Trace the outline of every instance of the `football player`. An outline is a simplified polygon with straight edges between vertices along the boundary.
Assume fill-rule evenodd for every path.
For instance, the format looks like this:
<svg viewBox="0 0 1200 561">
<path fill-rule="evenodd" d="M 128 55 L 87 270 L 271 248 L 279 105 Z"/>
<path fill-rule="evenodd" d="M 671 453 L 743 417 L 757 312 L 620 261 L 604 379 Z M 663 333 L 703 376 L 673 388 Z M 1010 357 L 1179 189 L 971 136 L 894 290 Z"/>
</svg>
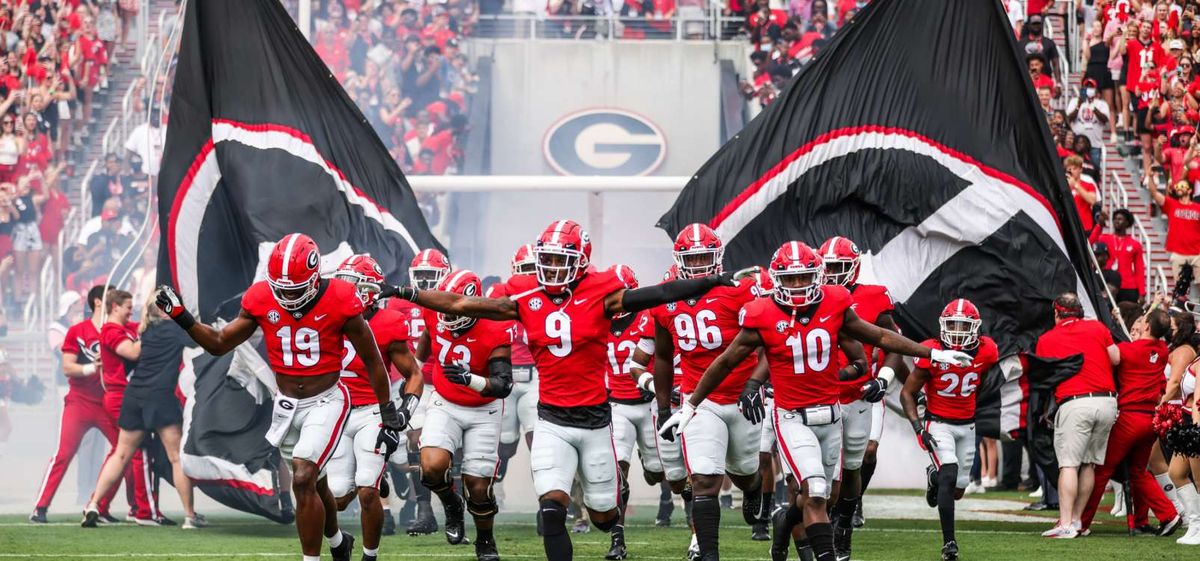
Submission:
<svg viewBox="0 0 1200 561">
<path fill-rule="evenodd" d="M 341 380 L 349 392 L 351 411 L 338 446 L 327 468 L 330 489 L 340 510 L 344 510 L 357 495 L 359 501 L 363 535 L 363 561 L 373 561 L 377 558 L 384 517 L 380 489 L 385 485 L 384 472 L 388 457 L 401 443 L 402 435 L 380 426 L 378 401 L 371 386 L 364 364 L 352 345 L 346 342 Z M 423 388 L 423 377 L 409 348 L 410 328 L 408 318 L 396 310 L 381 309 L 378 305 L 379 288 L 384 282 L 383 272 L 376 261 L 367 255 L 352 255 L 343 262 L 333 276 L 354 285 L 364 306 L 363 316 L 368 322 L 381 355 L 388 358 L 405 379 L 401 408 L 415 408 L 414 402 L 420 399 Z M 383 451 L 376 444 L 382 438 L 388 442 Z"/>
<path fill-rule="evenodd" d="M 515 334 L 512 346 L 513 386 L 511 393 L 504 399 L 500 452 L 500 464 L 497 476 L 497 484 L 501 483 L 507 471 L 509 461 L 517 452 L 522 435 L 527 446 L 531 446 L 534 426 L 537 416 L 537 397 L 538 393 L 537 372 L 532 355 L 527 345 L 524 329 L 518 324 L 514 324 Z M 527 275 L 535 275 L 533 248 L 532 244 L 524 244 L 517 249 L 511 260 L 511 272 L 512 276 Z M 493 285 L 488 296 L 499 297 L 501 285 Z"/>
<path fill-rule="evenodd" d="M 931 349 L 951 349 L 968 354 L 972 359 L 968 365 L 960 366 L 943 363 L 935 364 L 924 358 L 917 360 L 913 373 L 908 376 L 900 396 L 904 411 L 916 434 L 921 447 L 929 453 L 932 465 L 927 468 L 927 504 L 938 509 L 943 537 L 942 561 L 957 561 L 959 550 L 955 537 L 954 502 L 962 497 L 970 479 L 970 467 L 974 462 L 976 450 L 976 434 L 974 421 L 977 390 L 984 375 L 999 359 L 997 346 L 991 338 L 979 335 L 981 317 L 976 307 L 967 299 L 956 299 L 945 307 L 939 319 L 940 336 L 921 343 Z M 925 421 L 919 419 L 917 397 L 923 389 L 926 397 Z"/>
<path fill-rule="evenodd" d="M 924 347 L 896 333 L 879 328 L 859 318 L 852 308 L 852 297 L 844 287 L 821 284 L 822 261 L 819 254 L 800 241 L 784 243 L 775 253 L 768 267 L 774 284 L 773 298 L 752 300 L 739 313 L 740 330 L 730 346 L 711 364 L 677 413 L 663 425 L 663 431 L 686 432 L 709 396 L 757 349 L 764 348 L 774 390 L 774 420 L 778 445 L 790 472 L 806 485 L 805 497 L 788 510 L 776 532 L 776 543 L 772 548 L 772 559 L 787 559 L 786 535 L 802 520 L 817 561 L 832 561 L 836 558 L 832 530 L 826 508 L 832 482 L 841 466 L 841 411 L 838 380 L 861 376 L 867 369 L 860 341 L 907 356 L 931 357 L 937 362 L 970 363 L 970 357 L 962 352 Z M 841 347 L 851 362 L 838 369 L 835 351 Z M 751 380 L 745 392 L 758 392 L 758 380 Z M 780 535 L 784 535 L 782 551 L 778 546 Z"/>
<path fill-rule="evenodd" d="M 655 486 L 663 480 L 663 467 L 657 447 L 657 431 L 653 405 L 654 391 L 646 387 L 645 383 L 652 383 L 653 375 L 647 372 L 640 374 L 643 385 L 639 386 L 631 375 L 638 343 L 645 335 L 653 332 L 653 320 L 647 310 L 636 314 L 622 314 L 612 320 L 608 343 L 607 383 L 613 415 L 613 437 L 618 463 L 622 472 L 620 512 L 618 523 L 611 532 L 611 545 L 605 559 L 613 560 L 626 559 L 627 553 L 623 532 L 625 511 L 630 491 L 628 474 L 633 451 L 636 445 L 647 483 Z M 615 265 L 610 269 L 630 288 L 638 288 L 638 282 L 633 269 L 626 265 Z"/>
<path fill-rule="evenodd" d="M 630 290 L 615 273 L 590 270 L 591 243 L 586 232 L 575 221 L 559 220 L 549 226 L 535 242 L 536 276 L 513 276 L 503 287 L 504 298 L 470 297 L 449 292 L 420 290 L 414 287 L 392 287 L 396 294 L 425 307 L 447 314 L 498 320 L 516 320 L 524 327 L 539 373 L 539 418 L 535 428 L 531 459 L 535 490 L 539 497 L 545 553 L 549 561 L 572 559 L 572 547 L 565 523 L 571 483 L 578 472 L 592 524 L 603 531 L 610 531 L 617 524 L 618 468 L 612 451 L 611 412 L 604 383 L 607 339 L 612 316 L 638 312 L 669 302 L 698 297 L 718 285 L 733 283 L 732 275 L 682 280 Z"/>
<path fill-rule="evenodd" d="M 751 354 L 744 360 L 698 412 L 681 442 L 692 489 L 692 519 L 701 556 L 715 555 L 718 550 L 720 514 L 719 494 L 726 474 L 743 493 L 742 514 L 747 524 L 754 525 L 761 516 L 761 482 L 759 470 L 759 426 L 763 404 L 760 392 L 742 394 L 745 383 L 758 365 L 758 354 Z M 659 391 L 660 409 L 667 395 L 672 373 L 658 371 L 657 362 L 665 362 L 678 351 L 684 374 L 681 390 L 684 396 L 691 393 L 704 371 L 729 344 L 738 332 L 736 316 L 743 305 L 755 299 L 762 291 L 753 278 L 747 275 L 736 286 L 717 288 L 700 298 L 670 303 L 653 310 L 656 321 L 655 349 L 656 353 L 655 386 Z M 681 280 L 722 273 L 723 243 L 715 232 L 704 224 L 693 224 L 683 228 L 674 241 L 673 254 Z"/>
<path fill-rule="evenodd" d="M 476 528 L 476 554 L 479 561 L 500 561 L 492 529 L 498 508 L 491 490 L 499 461 L 498 452 L 504 399 L 512 389 L 512 370 L 510 350 L 514 335 L 512 322 L 490 320 L 425 311 L 427 329 L 418 346 L 418 358 L 433 366 L 434 390 L 420 442 L 420 461 L 423 484 L 439 497 L 445 509 L 445 536 L 451 545 L 463 544 L 465 531 L 462 499 L 454 491 L 450 473 L 453 453 L 461 449 L 462 480 L 467 494 L 466 509 L 472 514 Z M 456 270 L 444 279 L 438 289 L 471 298 L 482 294 L 482 283 L 476 274 L 468 270 Z"/>
<path fill-rule="evenodd" d="M 372 389 L 380 405 L 380 422 L 391 431 L 403 431 L 412 415 L 412 401 L 400 410 L 391 399 L 388 376 L 354 285 L 338 279 L 323 279 L 320 275 L 320 254 L 317 244 L 305 234 L 287 234 L 274 247 L 268 259 L 265 280 L 256 282 L 245 291 L 237 317 L 219 329 L 196 321 L 172 286 L 159 286 L 155 303 L 185 330 L 204 350 L 219 357 L 246 341 L 261 327 L 270 366 L 275 373 L 277 388 L 271 426 L 265 438 L 292 462 L 293 494 L 296 501 L 296 525 L 305 561 L 319 561 L 323 534 L 328 540 L 334 560 L 347 561 L 353 549 L 353 536 L 338 527 L 335 501 L 323 473 L 338 444 L 351 409 L 348 391 L 340 382 L 341 364 L 347 339 L 363 362 Z M 384 449 L 386 431 L 381 431 L 376 447 Z"/>
<path fill-rule="evenodd" d="M 835 485 L 832 494 L 835 543 L 839 561 L 846 561 L 850 558 L 854 515 L 859 506 L 862 485 L 860 475 L 871 434 L 874 405 L 885 397 L 889 383 L 894 381 L 897 370 L 904 368 L 903 359 L 897 355 L 889 355 L 881 361 L 874 354 L 874 349 L 867 344 L 864 348 L 867 361 L 867 371 L 860 377 L 841 383 L 840 402 L 842 406 L 843 456 L 840 485 Z M 824 266 L 822 279 L 824 283 L 845 287 L 851 294 L 853 311 L 864 321 L 893 332 L 899 331 L 892 317 L 893 304 L 886 287 L 858 282 L 860 268 L 861 254 L 855 243 L 844 237 L 836 236 L 826 240 L 819 250 Z M 838 354 L 840 365 L 844 367 L 847 363 L 844 355 Z"/>
<path fill-rule="evenodd" d="M 437 532 L 438 524 L 432 510 L 430 490 L 420 483 L 419 440 L 430 402 L 422 399 L 411 422 L 407 437 L 407 471 L 417 503 L 416 517 L 406 530 L 409 535 L 425 535 Z M 413 257 L 408 270 L 410 281 L 417 288 L 434 290 L 448 275 L 452 267 L 447 256 L 437 249 L 425 249 Z M 414 352 L 422 334 L 426 331 L 425 310 L 403 299 L 391 298 L 388 307 L 409 315 L 411 322 L 412 348 Z M 427 362 L 422 365 L 422 373 L 427 386 L 431 386 L 433 364 Z M 426 387 L 428 391 L 432 392 L 432 387 Z"/>
</svg>

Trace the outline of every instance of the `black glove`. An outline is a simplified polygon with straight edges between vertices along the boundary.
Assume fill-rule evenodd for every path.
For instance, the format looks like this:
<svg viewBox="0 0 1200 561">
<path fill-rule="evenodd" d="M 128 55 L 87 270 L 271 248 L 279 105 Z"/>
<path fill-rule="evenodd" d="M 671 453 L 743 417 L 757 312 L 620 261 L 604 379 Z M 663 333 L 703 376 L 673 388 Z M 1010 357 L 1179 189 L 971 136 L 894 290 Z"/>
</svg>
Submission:
<svg viewBox="0 0 1200 561">
<path fill-rule="evenodd" d="M 870 403 L 875 403 L 883 399 L 886 395 L 888 386 L 887 381 L 881 378 L 872 378 L 865 383 L 862 387 L 864 400 Z"/>
<path fill-rule="evenodd" d="M 764 385 L 764 389 L 765 397 L 769 399 L 774 399 L 774 390 L 773 385 L 768 383 Z"/>
<path fill-rule="evenodd" d="M 471 374 L 467 369 L 460 365 L 456 364 L 451 364 L 447 365 L 443 365 L 442 370 L 444 377 L 453 384 L 465 386 L 469 384 L 471 378 Z"/>
<path fill-rule="evenodd" d="M 913 421 L 912 424 L 914 430 L 923 449 L 931 453 L 935 452 L 937 445 L 937 441 L 926 429 L 924 425 L 919 421 Z"/>
<path fill-rule="evenodd" d="M 380 410 L 382 425 L 385 429 L 389 429 L 398 432 L 404 431 L 408 425 L 412 415 L 406 410 L 398 410 L 394 401 L 389 401 L 381 405 Z"/>
<path fill-rule="evenodd" d="M 745 388 L 738 400 L 738 408 L 742 415 L 754 425 L 760 424 L 765 416 L 765 410 L 764 401 L 760 390 L 762 383 L 755 380 L 748 380 Z"/>
<path fill-rule="evenodd" d="M 680 386 L 674 386 L 672 389 L 670 400 L 671 405 L 678 408 L 681 404 L 681 391 Z"/>
<path fill-rule="evenodd" d="M 401 443 L 403 438 L 400 431 L 395 430 L 385 427 L 381 427 L 375 445 L 375 452 L 383 455 L 386 463 L 394 452 L 399 449 Z"/>
<path fill-rule="evenodd" d="M 411 286 L 397 286 L 384 284 L 380 286 L 379 298 L 384 298 L 397 297 L 411 301 L 415 301 L 418 289 Z"/>
<path fill-rule="evenodd" d="M 642 399 L 646 400 L 650 400 L 655 398 L 655 393 L 646 389 L 638 387 L 639 392 Z"/>
<path fill-rule="evenodd" d="M 196 323 L 194 318 L 182 303 L 181 298 L 175 290 L 170 285 L 160 285 L 157 289 L 155 300 L 156 306 L 179 325 L 186 331 Z"/>
<path fill-rule="evenodd" d="M 674 433 L 669 431 L 666 435 L 662 435 L 662 428 L 665 424 L 672 416 L 672 412 L 670 408 L 658 409 L 658 413 L 656 421 L 656 431 L 661 435 L 663 439 L 673 443 L 674 439 Z"/>
</svg>

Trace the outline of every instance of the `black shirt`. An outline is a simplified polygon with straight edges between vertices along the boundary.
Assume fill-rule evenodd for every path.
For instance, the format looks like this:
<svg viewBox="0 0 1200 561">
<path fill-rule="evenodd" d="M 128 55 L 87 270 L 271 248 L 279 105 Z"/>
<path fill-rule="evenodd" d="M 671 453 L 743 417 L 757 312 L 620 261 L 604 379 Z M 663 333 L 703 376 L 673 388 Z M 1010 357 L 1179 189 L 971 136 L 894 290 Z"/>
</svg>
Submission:
<svg viewBox="0 0 1200 561">
<path fill-rule="evenodd" d="M 184 348 L 192 343 L 186 332 L 172 321 L 163 320 L 150 325 L 141 336 L 141 353 L 136 369 L 128 382 L 126 392 L 135 392 L 139 395 L 173 394 L 178 381 Z"/>
</svg>

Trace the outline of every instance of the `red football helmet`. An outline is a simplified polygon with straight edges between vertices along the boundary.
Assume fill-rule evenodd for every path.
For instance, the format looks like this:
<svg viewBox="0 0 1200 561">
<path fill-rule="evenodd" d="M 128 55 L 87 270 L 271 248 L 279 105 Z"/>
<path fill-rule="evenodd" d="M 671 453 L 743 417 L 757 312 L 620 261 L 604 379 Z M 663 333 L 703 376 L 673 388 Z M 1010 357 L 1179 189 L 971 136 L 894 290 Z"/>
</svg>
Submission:
<svg viewBox="0 0 1200 561">
<path fill-rule="evenodd" d="M 824 264 L 823 283 L 833 285 L 850 286 L 856 282 L 858 276 L 861 254 L 856 244 L 847 238 L 839 236 L 835 236 L 825 241 L 818 252 L 822 258 Z"/>
<path fill-rule="evenodd" d="M 349 257 L 339 265 L 338 269 L 333 273 L 333 277 L 349 282 L 356 287 L 358 296 L 366 308 L 372 307 L 376 304 L 381 287 L 385 280 L 382 270 L 376 261 L 367 254 L 356 254 Z"/>
<path fill-rule="evenodd" d="M 673 256 L 680 274 L 680 278 L 686 279 L 718 274 L 722 271 L 723 244 L 719 236 L 709 226 L 698 223 L 694 223 L 683 228 L 677 236 L 673 249 Z"/>
<path fill-rule="evenodd" d="M 823 267 L 821 256 L 803 242 L 793 241 L 783 244 L 774 254 L 769 267 L 769 272 L 774 285 L 773 298 L 783 306 L 802 307 L 818 303 L 824 296 L 820 286 Z"/>
<path fill-rule="evenodd" d="M 536 260 L 534 256 L 532 244 L 522 244 L 515 252 L 511 260 L 511 272 L 512 276 L 536 274 Z"/>
<path fill-rule="evenodd" d="M 480 279 L 473 271 L 461 269 L 452 272 L 439 283 L 438 290 L 449 292 L 471 297 L 481 296 L 482 292 L 482 284 Z M 473 324 L 476 318 L 444 314 L 439 312 L 437 315 L 439 324 L 442 328 L 453 331 L 463 329 Z"/>
<path fill-rule="evenodd" d="M 589 236 L 580 225 L 570 220 L 559 220 L 547 227 L 539 237 L 533 248 L 533 253 L 536 260 L 535 266 L 539 283 L 546 289 L 559 290 L 569 285 L 582 276 L 589 266 L 591 247 Z"/>
<path fill-rule="evenodd" d="M 278 304 L 286 310 L 293 311 L 302 308 L 316 297 L 320 280 L 320 252 L 318 246 L 309 236 L 297 232 L 283 237 L 274 247 L 268 261 L 266 279 Z"/>
<path fill-rule="evenodd" d="M 677 280 L 679 277 L 679 272 L 678 265 L 674 264 L 669 267 L 669 268 L 664 274 L 662 280 L 665 282 Z"/>
<path fill-rule="evenodd" d="M 757 296 L 766 296 L 772 294 L 774 291 L 775 285 L 771 275 L 768 271 L 759 266 L 755 266 L 755 271 L 753 274 L 757 289 Z"/>
<path fill-rule="evenodd" d="M 437 249 L 427 249 L 418 253 L 411 262 L 409 269 L 409 275 L 411 284 L 421 290 L 435 290 L 439 284 L 450 271 L 451 267 L 450 263 L 445 255 Z"/>
<path fill-rule="evenodd" d="M 979 312 L 975 305 L 966 299 L 960 298 L 949 303 L 942 312 L 939 319 L 940 331 L 940 339 L 948 348 L 958 350 L 975 348 L 978 344 L 979 339 L 978 332 L 982 322 Z"/>
<path fill-rule="evenodd" d="M 627 289 L 635 289 L 639 287 L 639 283 L 634 271 L 630 266 L 623 264 L 616 264 L 609 268 L 610 271 L 615 273 L 619 280 L 621 280 Z"/>
</svg>

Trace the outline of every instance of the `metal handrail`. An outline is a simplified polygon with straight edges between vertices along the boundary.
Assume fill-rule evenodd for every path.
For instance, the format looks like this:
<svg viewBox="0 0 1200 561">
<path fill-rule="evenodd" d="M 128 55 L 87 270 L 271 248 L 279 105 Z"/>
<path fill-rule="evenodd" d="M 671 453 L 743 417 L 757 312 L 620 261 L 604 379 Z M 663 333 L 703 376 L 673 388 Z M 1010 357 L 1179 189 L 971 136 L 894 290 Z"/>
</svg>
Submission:
<svg viewBox="0 0 1200 561">
<path fill-rule="evenodd" d="M 102 137 L 101 146 L 102 148 L 101 155 L 109 153 L 110 138 L 113 134 L 120 119 L 120 116 L 113 118 Z"/>
<path fill-rule="evenodd" d="M 99 159 L 93 159 L 80 184 L 80 190 L 79 201 L 80 211 L 77 216 L 77 224 L 73 225 L 76 233 L 82 229 L 82 225 L 86 220 L 85 216 L 90 215 L 90 210 L 92 206 L 90 187 L 91 180 L 99 163 Z M 82 209 L 88 209 L 86 212 Z"/>
<path fill-rule="evenodd" d="M 1135 236 L 1141 244 L 1143 249 L 1143 260 L 1145 279 L 1145 287 L 1151 288 L 1151 280 L 1152 272 L 1150 264 L 1150 260 L 1151 248 L 1150 239 L 1141 223 L 1140 219 L 1134 215 L 1134 224 Z"/>
<path fill-rule="evenodd" d="M 1165 294 L 1170 294 L 1172 289 L 1168 284 L 1166 273 L 1162 266 L 1155 266 L 1156 277 L 1159 282 L 1159 289 L 1156 293 Z"/>
</svg>

